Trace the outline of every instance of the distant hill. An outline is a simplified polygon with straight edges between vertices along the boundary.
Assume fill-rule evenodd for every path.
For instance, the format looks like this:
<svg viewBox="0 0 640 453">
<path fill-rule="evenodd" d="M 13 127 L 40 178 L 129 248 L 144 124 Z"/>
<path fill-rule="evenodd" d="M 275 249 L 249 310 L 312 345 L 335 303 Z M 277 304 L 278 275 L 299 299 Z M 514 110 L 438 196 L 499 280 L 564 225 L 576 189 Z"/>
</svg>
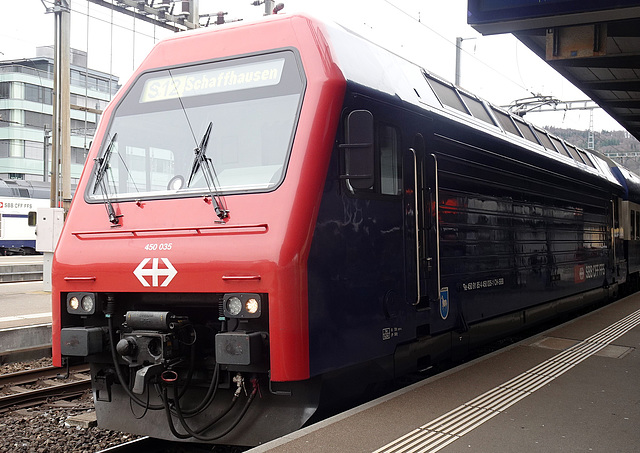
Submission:
<svg viewBox="0 0 640 453">
<path fill-rule="evenodd" d="M 627 131 L 609 131 L 604 130 L 594 133 L 594 147 L 596 151 L 603 153 L 627 153 L 640 152 L 640 142 L 632 136 Z M 548 126 L 545 129 L 570 143 L 587 150 L 588 136 L 588 131 L 584 130 L 567 129 Z M 623 157 L 621 158 L 611 158 L 615 161 L 620 163 L 640 176 L 640 157 Z"/>
</svg>

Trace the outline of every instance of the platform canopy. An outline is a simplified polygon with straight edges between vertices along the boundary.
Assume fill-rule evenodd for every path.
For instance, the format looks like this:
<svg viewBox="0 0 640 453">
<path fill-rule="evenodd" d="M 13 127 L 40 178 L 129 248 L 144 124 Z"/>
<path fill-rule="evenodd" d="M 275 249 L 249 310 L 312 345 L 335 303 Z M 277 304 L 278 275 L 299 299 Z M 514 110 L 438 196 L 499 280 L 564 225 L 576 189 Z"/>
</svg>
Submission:
<svg viewBox="0 0 640 453">
<path fill-rule="evenodd" d="M 640 0 L 468 0 L 468 23 L 481 34 L 513 33 L 516 37 L 605 110 L 635 137 L 640 140 Z"/>
</svg>

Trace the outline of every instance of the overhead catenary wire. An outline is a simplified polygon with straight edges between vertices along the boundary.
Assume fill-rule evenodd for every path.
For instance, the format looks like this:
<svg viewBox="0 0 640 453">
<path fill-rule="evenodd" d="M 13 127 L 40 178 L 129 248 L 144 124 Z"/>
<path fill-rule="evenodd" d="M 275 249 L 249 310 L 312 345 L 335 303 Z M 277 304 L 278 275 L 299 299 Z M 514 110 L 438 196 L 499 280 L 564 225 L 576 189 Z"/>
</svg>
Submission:
<svg viewBox="0 0 640 453">
<path fill-rule="evenodd" d="M 395 9 L 418 24 L 431 32 L 455 48 L 456 44 L 441 33 L 432 28 L 403 9 L 389 0 L 382 0 Z M 520 83 L 505 75 L 505 74 L 484 61 L 478 58 L 473 54 L 463 49 L 460 50 L 480 64 L 484 66 L 501 77 L 523 90 L 530 93 L 530 89 L 524 86 Z"/>
<path fill-rule="evenodd" d="M 153 39 L 157 41 L 158 39 L 155 35 L 155 29 L 153 34 L 149 34 L 139 30 L 135 30 L 135 25 L 132 27 L 116 23 L 113 19 L 113 10 L 111 7 L 111 15 L 110 19 L 106 19 L 98 16 L 94 14 L 90 14 L 79 9 L 77 9 L 71 6 L 70 11 L 83 16 L 88 15 L 92 19 L 108 24 L 112 26 L 123 30 L 132 32 L 138 35 Z"/>
</svg>

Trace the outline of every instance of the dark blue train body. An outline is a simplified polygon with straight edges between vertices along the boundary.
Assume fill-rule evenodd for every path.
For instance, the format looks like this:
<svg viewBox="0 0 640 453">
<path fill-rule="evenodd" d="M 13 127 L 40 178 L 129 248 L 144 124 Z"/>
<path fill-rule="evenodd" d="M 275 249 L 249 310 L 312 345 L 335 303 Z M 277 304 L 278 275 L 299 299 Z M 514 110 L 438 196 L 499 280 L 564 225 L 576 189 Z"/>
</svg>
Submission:
<svg viewBox="0 0 640 453">
<path fill-rule="evenodd" d="M 639 201 L 640 189 L 637 177 L 599 154 L 577 148 L 403 60 L 374 47 L 350 42 L 351 36 L 341 36 L 346 42 L 336 48 L 348 82 L 341 121 L 326 181 L 309 260 L 310 369 L 312 375 L 365 363 L 366 373 L 394 375 L 426 367 L 443 358 L 463 355 L 473 346 L 573 310 L 615 297 L 621 285 L 638 278 L 638 232 L 630 236 L 629 205 Z M 350 145 L 350 117 L 352 112 L 367 112 L 372 119 L 374 151 L 371 184 L 354 188 L 360 176 L 350 177 L 349 170 L 357 146 Z M 354 58 L 360 51 L 368 60 Z"/>
</svg>

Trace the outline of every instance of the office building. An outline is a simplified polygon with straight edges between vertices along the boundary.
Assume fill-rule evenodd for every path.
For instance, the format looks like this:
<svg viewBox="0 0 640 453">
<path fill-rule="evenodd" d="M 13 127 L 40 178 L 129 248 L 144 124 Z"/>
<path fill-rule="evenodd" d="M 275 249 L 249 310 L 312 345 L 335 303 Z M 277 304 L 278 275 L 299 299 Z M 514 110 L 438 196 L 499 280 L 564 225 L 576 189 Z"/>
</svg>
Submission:
<svg viewBox="0 0 640 453">
<path fill-rule="evenodd" d="M 53 90 L 54 64 L 52 47 L 38 47 L 35 58 L 0 61 L 0 179 L 17 179 L 35 181 L 48 181 L 51 173 L 51 135 L 53 107 Z M 70 94 L 71 138 L 71 181 L 74 186 L 80 175 L 101 112 L 119 88 L 118 77 L 88 68 L 86 52 L 72 49 L 70 64 Z"/>
</svg>

